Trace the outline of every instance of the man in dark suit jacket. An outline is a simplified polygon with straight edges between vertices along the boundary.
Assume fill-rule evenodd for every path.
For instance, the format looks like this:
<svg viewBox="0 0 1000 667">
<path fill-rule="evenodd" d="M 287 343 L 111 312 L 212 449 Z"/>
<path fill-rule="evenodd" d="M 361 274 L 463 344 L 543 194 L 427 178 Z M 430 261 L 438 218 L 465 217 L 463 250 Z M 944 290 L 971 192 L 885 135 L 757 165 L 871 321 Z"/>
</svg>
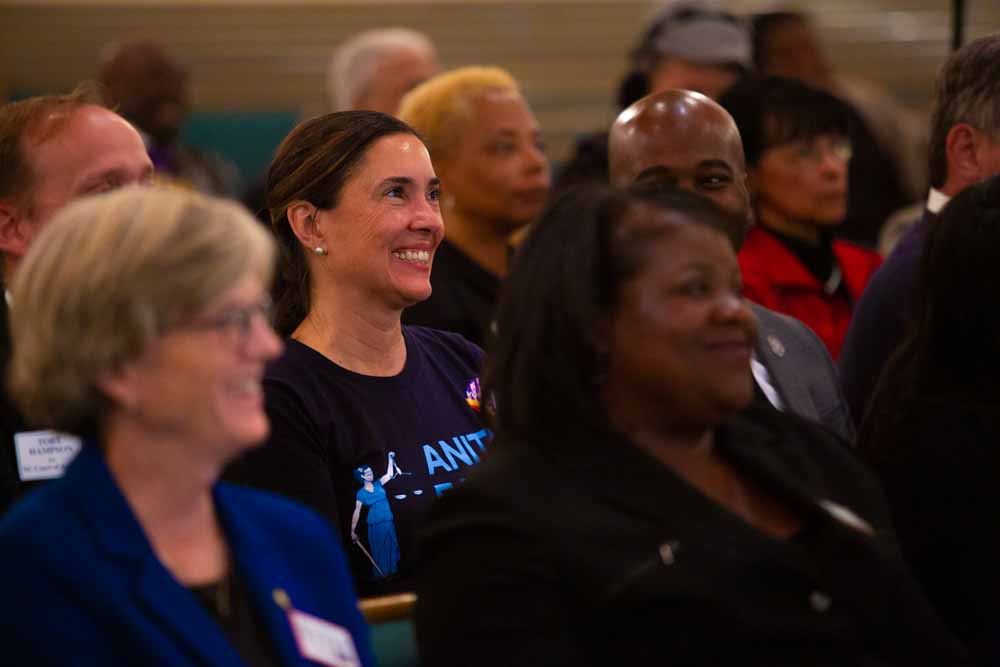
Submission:
<svg viewBox="0 0 1000 667">
<path fill-rule="evenodd" d="M 0 304 L 0 371 L 4 380 L 0 385 L 0 514 L 36 480 L 59 475 L 64 461 L 42 476 L 28 472 L 29 462 L 18 459 L 14 435 L 23 434 L 27 438 L 49 437 L 32 432 L 7 394 L 5 381 L 11 353 L 9 289 L 20 261 L 44 225 L 54 213 L 75 198 L 130 184 L 149 181 L 152 175 L 152 166 L 139 133 L 120 116 L 94 103 L 94 96 L 84 89 L 67 95 L 34 97 L 0 107 L 0 187 L 0 256 L 3 262 L 4 299 Z"/>
<path fill-rule="evenodd" d="M 609 143 L 611 183 L 622 186 L 641 181 L 656 181 L 685 188 L 714 200 L 741 224 L 730 233 L 735 249 L 739 250 L 752 216 L 741 137 L 733 120 L 723 108 L 703 95 L 689 91 L 670 90 L 645 97 L 623 111 L 611 128 Z M 759 322 L 759 338 L 752 365 L 754 378 L 760 391 L 775 408 L 792 412 L 823 425 L 853 444 L 854 429 L 840 390 L 832 360 L 817 336 L 801 322 L 754 304 L 750 305 Z"/>
<path fill-rule="evenodd" d="M 1000 33 L 971 42 L 953 54 L 942 69 L 936 84 L 936 96 L 932 121 L 929 162 L 931 187 L 923 218 L 909 230 L 870 282 L 855 309 L 839 361 L 842 385 L 854 422 L 860 424 L 880 374 L 904 334 L 928 226 L 949 199 L 968 187 L 1000 172 L 1000 91 Z"/>
</svg>

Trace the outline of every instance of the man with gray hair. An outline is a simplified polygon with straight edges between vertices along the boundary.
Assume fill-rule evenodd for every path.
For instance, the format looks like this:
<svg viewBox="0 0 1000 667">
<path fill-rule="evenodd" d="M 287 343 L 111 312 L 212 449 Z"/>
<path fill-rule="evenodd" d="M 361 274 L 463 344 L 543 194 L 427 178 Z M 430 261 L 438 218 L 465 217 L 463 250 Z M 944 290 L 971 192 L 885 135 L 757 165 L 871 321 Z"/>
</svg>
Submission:
<svg viewBox="0 0 1000 667">
<path fill-rule="evenodd" d="M 329 103 L 332 111 L 361 110 L 374 110 L 394 115 L 402 97 L 413 88 L 440 71 L 435 48 L 426 35 L 408 28 L 386 28 L 366 31 L 354 35 L 336 49 L 328 67 L 328 89 Z M 266 210 L 266 185 L 262 177 L 249 185 L 242 198 L 243 203 L 266 225 L 270 226 L 269 214 Z"/>
<path fill-rule="evenodd" d="M 411 89 L 440 71 L 435 48 L 426 35 L 406 28 L 388 28 L 361 32 L 344 43 L 335 51 L 329 67 L 328 90 L 332 107 L 335 111 L 358 109 L 374 110 L 394 115 L 402 97 Z"/>
<path fill-rule="evenodd" d="M 929 154 L 930 190 L 922 220 L 910 228 L 869 284 L 855 308 L 839 361 L 842 386 L 855 422 L 860 424 L 882 369 L 904 334 L 919 263 L 922 257 L 929 223 L 952 197 L 968 187 L 1000 172 L 1000 32 L 972 42 L 955 52 L 944 65 L 936 82 Z"/>
</svg>

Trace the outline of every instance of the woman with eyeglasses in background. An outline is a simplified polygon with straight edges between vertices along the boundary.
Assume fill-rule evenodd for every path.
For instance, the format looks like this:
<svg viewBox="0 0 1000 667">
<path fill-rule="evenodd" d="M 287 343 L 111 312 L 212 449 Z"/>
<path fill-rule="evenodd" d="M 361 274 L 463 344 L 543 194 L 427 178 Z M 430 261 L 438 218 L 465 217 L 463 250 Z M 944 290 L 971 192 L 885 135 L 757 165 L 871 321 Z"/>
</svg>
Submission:
<svg viewBox="0 0 1000 667">
<path fill-rule="evenodd" d="M 746 297 L 762 305 L 794 317 L 811 327 L 826 345 L 834 359 L 838 357 L 855 303 L 882 260 L 876 252 L 835 238 L 837 227 L 845 218 L 847 210 L 848 168 L 852 152 L 849 136 L 850 111 L 834 96 L 790 79 L 769 77 L 742 81 L 723 95 L 719 102 L 734 117 L 743 142 L 757 225 L 751 229 L 739 254 Z"/>
<path fill-rule="evenodd" d="M 269 325 L 267 292 L 274 256 L 273 242 L 246 211 L 234 204 L 178 190 L 130 189 L 74 203 L 59 213 L 34 243 L 14 280 L 12 394 L 35 423 L 91 436 L 62 478 L 22 500 L 0 522 L 0 588 L 4 593 L 0 638 L 8 664 L 288 666 L 314 664 L 374 665 L 342 551 L 330 527 L 319 516 L 291 502 L 216 481 L 226 462 L 263 441 L 270 430 L 260 390 L 264 367 L 283 347 Z M 299 641 L 306 635 L 325 638 L 322 644 Z"/>
</svg>

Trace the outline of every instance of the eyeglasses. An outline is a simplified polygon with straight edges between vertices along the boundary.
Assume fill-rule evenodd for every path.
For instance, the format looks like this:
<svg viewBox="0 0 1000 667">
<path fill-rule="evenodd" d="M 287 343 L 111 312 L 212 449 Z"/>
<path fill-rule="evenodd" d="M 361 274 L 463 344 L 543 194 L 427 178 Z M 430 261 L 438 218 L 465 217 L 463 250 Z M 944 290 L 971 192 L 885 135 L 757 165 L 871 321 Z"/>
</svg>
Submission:
<svg viewBox="0 0 1000 667">
<path fill-rule="evenodd" d="M 804 165 L 815 165 L 820 163 L 827 155 L 837 160 L 845 163 L 849 162 L 853 154 L 853 146 L 848 138 L 831 138 L 821 137 L 810 141 L 800 141 L 787 144 L 788 153 L 792 159 Z"/>
<path fill-rule="evenodd" d="M 215 316 L 196 320 L 190 326 L 196 329 L 209 329 L 217 331 L 230 343 L 240 347 L 245 346 L 251 336 L 255 317 L 259 316 L 264 319 L 268 326 L 272 326 L 272 315 L 273 307 L 270 298 L 265 296 L 253 304 L 243 307 L 229 309 Z"/>
</svg>

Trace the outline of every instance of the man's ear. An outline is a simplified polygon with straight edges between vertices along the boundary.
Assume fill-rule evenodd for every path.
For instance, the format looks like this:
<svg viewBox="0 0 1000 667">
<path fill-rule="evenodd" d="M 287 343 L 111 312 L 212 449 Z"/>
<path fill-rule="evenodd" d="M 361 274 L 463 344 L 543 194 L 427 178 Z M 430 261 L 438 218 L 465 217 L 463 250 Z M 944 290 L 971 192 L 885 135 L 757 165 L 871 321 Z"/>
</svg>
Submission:
<svg viewBox="0 0 1000 667">
<path fill-rule="evenodd" d="M 19 259 L 26 253 L 34 235 L 34 223 L 30 221 L 24 212 L 24 207 L 16 205 L 6 200 L 0 200 L 0 253 Z"/>
<path fill-rule="evenodd" d="M 296 236 L 303 245 L 310 250 L 317 247 L 326 247 L 326 242 L 317 224 L 318 209 L 312 204 L 301 200 L 292 203 L 287 209 L 286 216 L 290 226 Z"/>
<path fill-rule="evenodd" d="M 951 127 L 946 136 L 945 144 L 948 167 L 948 181 L 953 181 L 958 188 L 963 189 L 981 180 L 981 165 L 980 146 L 986 139 L 985 134 L 966 123 L 958 123 Z"/>
</svg>

